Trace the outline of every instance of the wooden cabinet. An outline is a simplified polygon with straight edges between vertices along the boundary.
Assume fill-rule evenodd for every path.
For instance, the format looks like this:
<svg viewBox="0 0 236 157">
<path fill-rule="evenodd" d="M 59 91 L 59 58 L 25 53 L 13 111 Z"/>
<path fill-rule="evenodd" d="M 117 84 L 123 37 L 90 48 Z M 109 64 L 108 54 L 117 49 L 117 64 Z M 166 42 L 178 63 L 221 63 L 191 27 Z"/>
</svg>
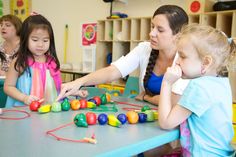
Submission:
<svg viewBox="0 0 236 157">
<path fill-rule="evenodd" d="M 236 38 L 236 10 L 231 10 L 233 11 L 223 11 L 213 12 L 209 12 L 198 14 L 189 14 L 189 22 L 192 23 L 198 23 L 206 25 L 209 25 L 222 31 L 226 33 L 228 37 Z"/>
<path fill-rule="evenodd" d="M 117 19 L 99 20 L 98 22 L 97 47 L 96 54 L 97 58 L 96 65 L 96 69 L 100 69 L 100 68 L 108 66 L 109 64 L 107 61 L 107 57 L 109 53 L 112 53 L 112 62 L 116 60 L 122 56 L 127 54 L 128 53 L 141 42 L 149 40 L 149 33 L 151 30 L 151 17 L 144 17 L 140 18 L 135 18 Z M 134 71 L 131 75 L 136 76 L 138 76 L 139 70 Z M 119 80 L 118 82 L 114 82 L 119 84 L 120 82 Z"/>
<path fill-rule="evenodd" d="M 114 61 L 121 57 L 122 55 L 126 55 L 128 53 L 141 42 L 149 40 L 149 33 L 151 30 L 151 17 L 140 17 L 138 18 L 115 19 L 101 20 L 98 21 L 98 26 L 97 47 L 96 54 L 97 58 L 96 63 L 96 69 L 99 69 L 108 66 L 107 59 L 107 55 L 112 52 L 112 61 Z M 209 25 L 213 27 L 223 31 L 230 37 L 236 38 L 236 9 L 231 11 L 209 12 L 194 14 L 189 14 L 189 23 L 200 23 L 205 25 Z M 138 76 L 139 71 L 138 70 L 131 74 L 133 76 Z M 115 82 L 118 83 L 120 82 Z"/>
</svg>

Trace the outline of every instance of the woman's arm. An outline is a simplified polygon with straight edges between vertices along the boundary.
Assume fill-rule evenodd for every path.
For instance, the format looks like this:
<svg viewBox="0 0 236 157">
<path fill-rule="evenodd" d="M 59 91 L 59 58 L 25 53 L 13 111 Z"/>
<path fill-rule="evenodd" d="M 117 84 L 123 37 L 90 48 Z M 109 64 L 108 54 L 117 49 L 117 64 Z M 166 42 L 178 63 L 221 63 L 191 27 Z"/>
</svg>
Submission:
<svg viewBox="0 0 236 157">
<path fill-rule="evenodd" d="M 83 86 L 95 85 L 103 83 L 110 82 L 122 77 L 122 76 L 119 70 L 113 65 L 106 67 L 98 70 L 76 80 L 68 83 L 63 84 L 61 88 L 61 91 L 57 99 L 57 101 L 61 99 L 70 95 L 76 95 L 80 94 L 79 91 L 80 87 Z"/>
<path fill-rule="evenodd" d="M 144 90 L 143 92 L 136 96 L 135 99 L 138 100 L 142 101 L 146 101 L 154 105 L 158 106 L 159 100 L 159 95 L 151 96 L 147 95 Z"/>
<path fill-rule="evenodd" d="M 141 93 L 134 98 L 141 101 L 146 101 L 154 105 L 158 106 L 160 97 L 160 95 L 156 95 L 152 96 L 148 95 L 144 92 Z M 173 105 L 176 105 L 181 96 L 181 95 L 176 94 L 172 92 L 171 94 L 172 96 L 171 95 L 171 100 Z"/>
</svg>

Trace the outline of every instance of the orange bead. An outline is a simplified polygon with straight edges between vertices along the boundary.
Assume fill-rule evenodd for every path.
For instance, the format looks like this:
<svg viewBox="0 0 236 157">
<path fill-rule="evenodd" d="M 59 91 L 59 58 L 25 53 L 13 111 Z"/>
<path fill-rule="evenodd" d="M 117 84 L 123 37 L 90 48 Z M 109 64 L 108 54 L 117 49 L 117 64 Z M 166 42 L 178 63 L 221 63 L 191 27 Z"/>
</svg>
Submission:
<svg viewBox="0 0 236 157">
<path fill-rule="evenodd" d="M 128 111 L 126 114 L 128 121 L 130 124 L 133 124 L 137 123 L 139 118 L 138 113 L 137 113 L 134 111 Z"/>
<path fill-rule="evenodd" d="M 76 100 L 72 100 L 70 104 L 71 105 L 71 109 L 74 110 L 78 110 L 80 107 L 80 101 L 75 99 Z"/>
<path fill-rule="evenodd" d="M 111 95 L 107 93 L 106 94 L 107 103 L 111 102 Z"/>
</svg>

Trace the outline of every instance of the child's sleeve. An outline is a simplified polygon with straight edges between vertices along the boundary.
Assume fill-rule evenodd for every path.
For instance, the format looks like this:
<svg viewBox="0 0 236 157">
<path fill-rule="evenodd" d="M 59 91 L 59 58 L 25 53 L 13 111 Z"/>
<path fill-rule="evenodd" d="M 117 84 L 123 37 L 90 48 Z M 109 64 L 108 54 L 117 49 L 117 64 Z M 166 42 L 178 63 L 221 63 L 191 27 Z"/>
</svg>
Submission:
<svg viewBox="0 0 236 157">
<path fill-rule="evenodd" d="M 204 86 L 199 84 L 198 82 L 193 82 L 195 81 L 191 80 L 185 90 L 178 103 L 181 106 L 188 109 L 189 110 L 194 113 L 199 117 L 204 114 L 204 112 L 208 110 L 212 103 L 210 98 L 209 100 L 210 94 L 210 93 L 204 91 L 207 91 Z"/>
<path fill-rule="evenodd" d="M 172 86 L 172 92 L 179 95 L 182 95 L 185 89 L 188 85 L 190 80 L 188 79 L 183 79 L 181 78 L 177 80 Z"/>
</svg>

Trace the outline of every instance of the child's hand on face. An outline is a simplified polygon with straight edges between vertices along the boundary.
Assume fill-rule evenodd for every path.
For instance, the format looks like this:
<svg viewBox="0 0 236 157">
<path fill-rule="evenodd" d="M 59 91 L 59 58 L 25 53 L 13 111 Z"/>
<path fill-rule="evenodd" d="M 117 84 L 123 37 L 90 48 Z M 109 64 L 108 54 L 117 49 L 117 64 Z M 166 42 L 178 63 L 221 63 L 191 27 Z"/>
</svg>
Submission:
<svg viewBox="0 0 236 157">
<path fill-rule="evenodd" d="M 182 74 L 182 70 L 179 65 L 174 65 L 176 66 L 168 67 L 163 79 L 163 81 L 165 81 L 169 83 L 171 85 L 175 82 L 180 78 L 181 78 Z"/>
<path fill-rule="evenodd" d="M 39 98 L 35 96 L 31 95 L 26 95 L 24 98 L 23 102 L 25 102 L 23 103 L 27 105 L 31 104 L 31 102 L 35 101 L 39 101 Z"/>
<path fill-rule="evenodd" d="M 78 93 L 79 96 L 84 98 L 88 96 L 88 91 L 86 90 L 79 90 Z"/>
</svg>

